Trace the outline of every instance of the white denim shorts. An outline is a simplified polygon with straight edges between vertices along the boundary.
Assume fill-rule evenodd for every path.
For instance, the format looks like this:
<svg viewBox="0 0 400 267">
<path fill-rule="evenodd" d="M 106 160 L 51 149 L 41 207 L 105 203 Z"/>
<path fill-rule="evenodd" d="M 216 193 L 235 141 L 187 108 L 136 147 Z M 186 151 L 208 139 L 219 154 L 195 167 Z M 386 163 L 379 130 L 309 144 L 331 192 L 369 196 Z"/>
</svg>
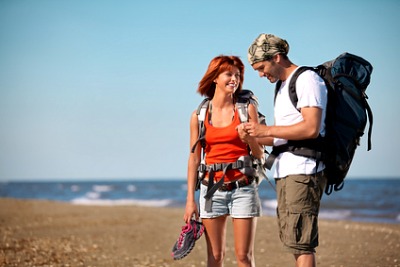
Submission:
<svg viewBox="0 0 400 267">
<path fill-rule="evenodd" d="M 231 191 L 221 191 L 217 190 L 214 194 L 211 199 L 212 203 L 212 212 L 206 212 L 205 207 L 206 200 L 204 197 L 207 192 L 207 186 L 202 184 L 200 188 L 200 198 L 199 202 L 200 210 L 200 218 L 213 218 L 225 215 L 229 215 L 233 218 L 246 218 L 257 217 L 261 216 L 261 204 L 260 199 L 258 193 L 258 186 L 256 182 L 254 182 L 246 186 L 235 189 Z"/>
</svg>

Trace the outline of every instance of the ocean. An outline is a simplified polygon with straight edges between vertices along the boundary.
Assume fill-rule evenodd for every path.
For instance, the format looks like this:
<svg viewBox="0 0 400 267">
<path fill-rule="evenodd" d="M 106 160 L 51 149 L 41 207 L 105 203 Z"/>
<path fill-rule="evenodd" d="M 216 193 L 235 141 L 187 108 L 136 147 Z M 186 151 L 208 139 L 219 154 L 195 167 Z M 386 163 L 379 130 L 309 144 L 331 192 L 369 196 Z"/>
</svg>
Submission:
<svg viewBox="0 0 400 267">
<path fill-rule="evenodd" d="M 182 180 L 124 180 L 122 181 L 99 181 L 27 182 L 0 182 L 0 197 L 23 199 L 35 199 L 68 202 L 75 205 L 135 205 L 161 207 L 184 207 L 186 198 L 186 182 Z M 344 187 L 341 191 L 334 192 L 330 195 L 324 194 L 321 205 L 320 218 L 332 220 L 345 220 L 366 222 L 400 224 L 400 179 L 353 179 L 347 178 Z M 264 181 L 260 184 L 259 192 L 262 203 L 264 216 L 275 216 L 276 199 L 274 190 L 268 182 Z"/>
</svg>

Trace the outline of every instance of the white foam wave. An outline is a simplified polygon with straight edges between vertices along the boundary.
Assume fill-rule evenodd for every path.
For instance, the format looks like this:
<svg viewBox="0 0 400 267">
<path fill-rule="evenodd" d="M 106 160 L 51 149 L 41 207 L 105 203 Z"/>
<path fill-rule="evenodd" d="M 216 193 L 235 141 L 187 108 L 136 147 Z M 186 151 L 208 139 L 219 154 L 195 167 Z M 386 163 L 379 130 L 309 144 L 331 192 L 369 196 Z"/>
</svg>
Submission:
<svg viewBox="0 0 400 267">
<path fill-rule="evenodd" d="M 269 199 L 271 200 L 267 200 L 263 201 L 263 206 L 270 209 L 274 209 L 274 211 L 277 207 L 277 200 L 275 199 Z"/>
<path fill-rule="evenodd" d="M 263 215 L 270 216 L 276 216 L 277 199 L 270 199 L 262 202 L 263 210 Z"/>
<path fill-rule="evenodd" d="M 77 185 L 72 185 L 70 188 L 72 192 L 76 192 L 80 191 L 80 187 Z"/>
<path fill-rule="evenodd" d="M 181 190 L 186 191 L 187 191 L 187 184 L 185 183 L 181 185 Z"/>
<path fill-rule="evenodd" d="M 81 205 L 107 206 L 111 206 L 132 205 L 142 206 L 153 207 L 164 207 L 168 206 L 173 202 L 169 199 L 151 200 L 126 199 L 119 199 L 115 200 L 107 199 L 92 199 L 85 197 L 81 197 L 83 198 L 76 198 L 72 200 L 71 201 L 72 204 Z"/>
<path fill-rule="evenodd" d="M 135 192 L 137 189 L 138 188 L 134 185 L 128 185 L 127 187 L 127 191 L 130 192 Z"/>
<path fill-rule="evenodd" d="M 400 213 L 398 216 L 397 214 L 396 221 L 400 222 Z"/>
<path fill-rule="evenodd" d="M 96 192 L 108 192 L 113 190 L 113 187 L 108 185 L 93 185 L 92 189 Z"/>
<path fill-rule="evenodd" d="M 347 219 L 351 217 L 351 211 L 349 210 L 321 210 L 319 214 L 319 218 L 325 219 L 329 219 L 340 220 Z"/>
<path fill-rule="evenodd" d="M 351 218 L 352 214 L 350 210 L 320 210 L 319 217 L 319 218 L 326 219 L 342 220 Z M 271 200 L 267 200 L 263 201 L 263 212 L 265 215 L 272 216 L 276 216 L 277 200 L 275 199 L 269 199 Z M 397 218 L 398 221 L 400 221 L 400 214 Z"/>
<path fill-rule="evenodd" d="M 91 191 L 89 193 L 88 191 L 85 195 L 87 199 L 93 199 L 91 200 L 95 199 L 99 199 L 101 195 L 99 192 L 95 192 Z"/>
</svg>

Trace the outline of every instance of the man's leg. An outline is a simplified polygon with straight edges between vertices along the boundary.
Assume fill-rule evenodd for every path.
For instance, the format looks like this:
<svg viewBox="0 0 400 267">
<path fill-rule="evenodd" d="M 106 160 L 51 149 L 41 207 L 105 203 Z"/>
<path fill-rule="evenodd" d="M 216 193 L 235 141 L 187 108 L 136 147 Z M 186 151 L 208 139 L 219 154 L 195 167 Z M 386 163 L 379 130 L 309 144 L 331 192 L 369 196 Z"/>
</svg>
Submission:
<svg viewBox="0 0 400 267">
<path fill-rule="evenodd" d="M 296 267 L 316 267 L 315 256 L 314 252 L 309 254 L 305 254 L 295 255 L 296 263 Z"/>
<path fill-rule="evenodd" d="M 292 175 L 285 178 L 285 193 L 286 215 L 287 213 L 286 224 L 284 230 L 284 245 L 287 251 L 293 254 L 296 260 L 296 266 L 307 266 L 316 267 L 314 251 L 318 244 L 318 217 L 320 200 L 324 191 L 325 181 L 320 173 L 316 175 Z"/>
</svg>

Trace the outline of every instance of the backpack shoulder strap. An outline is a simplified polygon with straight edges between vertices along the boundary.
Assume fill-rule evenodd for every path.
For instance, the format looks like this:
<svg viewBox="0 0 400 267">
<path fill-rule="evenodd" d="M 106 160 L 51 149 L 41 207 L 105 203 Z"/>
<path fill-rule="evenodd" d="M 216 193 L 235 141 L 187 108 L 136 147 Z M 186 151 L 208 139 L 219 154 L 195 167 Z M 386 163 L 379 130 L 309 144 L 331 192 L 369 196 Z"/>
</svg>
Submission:
<svg viewBox="0 0 400 267">
<path fill-rule="evenodd" d="M 313 67 L 310 67 L 305 66 L 298 68 L 292 76 L 290 80 L 290 82 L 288 86 L 289 94 L 290 99 L 294 107 L 297 109 L 297 105 L 298 99 L 296 91 L 296 82 L 298 77 L 304 72 L 308 70 L 312 70 L 315 71 L 317 70 Z M 275 102 L 277 94 L 281 86 L 282 82 L 283 81 L 279 80 L 276 85 L 275 90 L 274 102 Z"/>
<path fill-rule="evenodd" d="M 275 86 L 274 99 L 274 103 L 275 105 L 276 98 L 282 83 L 282 81 L 280 80 L 278 80 Z"/>
<path fill-rule="evenodd" d="M 198 120 L 198 127 L 199 133 L 197 141 L 196 141 L 191 150 L 192 153 L 194 153 L 196 147 L 199 142 L 200 142 L 203 148 L 205 145 L 204 141 L 205 137 L 205 119 L 210 100 L 209 98 L 205 98 L 200 104 L 198 107 L 196 112 Z"/>
<path fill-rule="evenodd" d="M 200 104 L 198 107 L 196 112 L 198 119 L 199 122 L 204 122 L 205 120 L 206 113 L 209 105 L 210 100 L 209 98 L 205 98 Z"/>
<path fill-rule="evenodd" d="M 235 104 L 239 114 L 240 120 L 242 123 L 247 122 L 249 118 L 248 113 L 248 106 L 250 103 L 257 107 L 258 107 L 258 100 L 251 90 L 246 89 L 242 89 L 240 93 L 237 95 L 237 99 L 236 104 Z"/>
</svg>

